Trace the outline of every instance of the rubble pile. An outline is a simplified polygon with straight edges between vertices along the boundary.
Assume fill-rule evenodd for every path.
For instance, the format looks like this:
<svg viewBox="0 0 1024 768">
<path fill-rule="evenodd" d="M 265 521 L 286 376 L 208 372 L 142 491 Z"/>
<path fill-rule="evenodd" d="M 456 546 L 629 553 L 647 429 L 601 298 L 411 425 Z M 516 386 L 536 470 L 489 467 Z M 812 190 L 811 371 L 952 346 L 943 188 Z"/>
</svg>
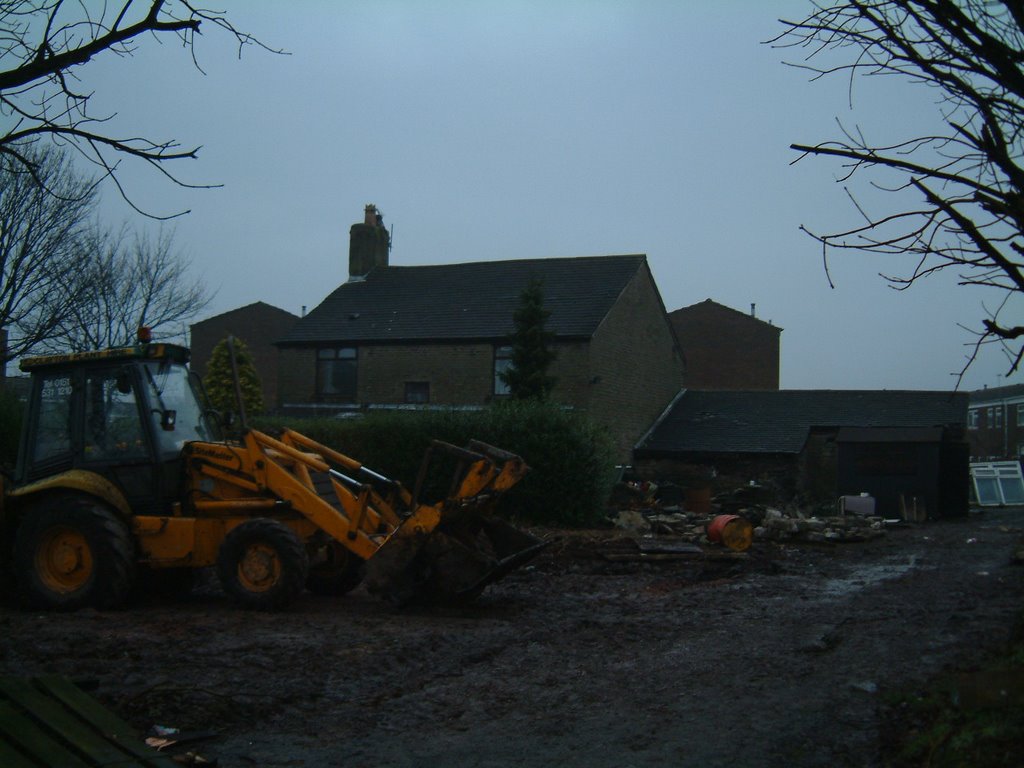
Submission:
<svg viewBox="0 0 1024 768">
<path fill-rule="evenodd" d="M 714 497 L 709 504 L 710 509 L 692 510 L 687 508 L 684 494 L 674 486 L 661 487 L 652 483 L 626 483 L 621 483 L 614 496 L 610 516 L 615 527 L 636 534 L 666 536 L 693 543 L 708 544 L 707 527 L 720 514 L 738 515 L 754 525 L 754 539 L 764 541 L 824 543 L 859 542 L 885 535 L 885 521 L 881 517 L 850 514 L 840 515 L 831 509 L 805 510 L 793 505 L 782 507 L 771 505 L 769 495 L 764 489 L 753 485 Z"/>
</svg>

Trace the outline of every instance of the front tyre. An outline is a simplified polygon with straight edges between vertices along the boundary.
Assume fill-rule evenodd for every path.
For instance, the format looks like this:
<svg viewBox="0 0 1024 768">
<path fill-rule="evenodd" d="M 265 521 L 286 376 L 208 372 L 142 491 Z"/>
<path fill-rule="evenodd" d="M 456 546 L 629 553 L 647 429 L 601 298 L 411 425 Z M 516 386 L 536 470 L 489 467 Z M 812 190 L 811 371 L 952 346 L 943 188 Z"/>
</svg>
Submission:
<svg viewBox="0 0 1024 768">
<path fill-rule="evenodd" d="M 362 579 L 363 560 L 339 543 L 331 541 L 323 549 L 322 560 L 310 566 L 306 587 L 312 593 L 325 596 L 340 596 L 346 594 L 356 587 Z"/>
<path fill-rule="evenodd" d="M 257 518 L 241 524 L 230 531 L 222 543 L 217 561 L 217 573 L 225 592 L 243 607 L 258 610 L 280 610 L 292 603 L 304 587 L 309 569 L 308 556 L 301 540 L 292 530 L 282 523 L 273 519 Z"/>
<path fill-rule="evenodd" d="M 62 496 L 46 499 L 22 512 L 15 539 L 14 565 L 17 584 L 24 601 L 32 607 L 55 610 L 74 610 L 84 607 L 111 609 L 123 605 L 131 589 L 135 574 L 134 546 L 129 530 L 113 511 L 98 501 L 88 497 Z"/>
</svg>

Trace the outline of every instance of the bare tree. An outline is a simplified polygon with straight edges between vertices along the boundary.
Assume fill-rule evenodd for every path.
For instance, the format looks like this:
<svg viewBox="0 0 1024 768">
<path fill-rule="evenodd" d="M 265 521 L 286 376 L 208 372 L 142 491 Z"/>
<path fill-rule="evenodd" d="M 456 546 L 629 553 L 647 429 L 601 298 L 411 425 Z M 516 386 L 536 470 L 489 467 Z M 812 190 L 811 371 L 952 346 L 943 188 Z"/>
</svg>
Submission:
<svg viewBox="0 0 1024 768">
<path fill-rule="evenodd" d="M 844 183 L 856 174 L 868 173 L 875 187 L 892 192 L 896 210 L 881 214 L 873 213 L 847 189 L 864 221 L 848 230 L 825 235 L 804 229 L 822 244 L 826 273 L 831 249 L 854 249 L 910 259 L 905 269 L 882 275 L 900 290 L 944 269 L 956 272 L 960 285 L 985 287 L 994 301 L 985 308 L 975 343 L 960 377 L 986 344 L 999 343 L 1007 354 L 1010 374 L 1019 369 L 1024 353 L 1024 315 L 1021 311 L 1024 278 L 1024 9 L 1019 0 L 847 0 L 818 4 L 803 21 L 781 21 L 787 29 L 772 43 L 807 51 L 801 66 L 814 73 L 814 79 L 836 75 L 846 77 L 851 93 L 857 76 L 896 75 L 934 90 L 943 127 L 934 134 L 870 141 L 859 127 L 840 126 L 841 138 L 820 143 L 791 145 L 802 154 L 841 158 Z"/>
<path fill-rule="evenodd" d="M 5 125 L 0 136 L 0 153 L 35 174 L 35 162 L 29 148 L 43 137 L 72 146 L 113 180 L 127 201 L 132 204 L 116 176 L 120 158 L 129 157 L 148 163 L 179 185 L 188 186 L 165 167 L 168 161 L 196 158 L 197 148 L 184 148 L 174 140 L 111 135 L 109 121 L 112 115 L 90 113 L 91 92 L 79 87 L 78 72 L 99 54 L 130 57 L 146 38 L 177 39 L 191 54 L 193 64 L 198 68 L 194 47 L 196 36 L 208 27 L 229 33 L 241 50 L 248 45 L 264 46 L 250 35 L 236 29 L 223 12 L 202 8 L 191 0 L 121 0 L 117 2 L 65 2 L 61 0 L 0 0 L 0 115 Z"/>
<path fill-rule="evenodd" d="M 144 234 L 107 230 L 97 224 L 82 238 L 82 270 L 89 289 L 86 296 L 63 313 L 56 333 L 47 345 L 58 351 L 82 351 L 135 344 L 139 326 L 149 327 L 157 338 L 184 340 L 188 322 L 207 306 L 212 297 L 200 281 L 188 278 L 190 263 L 175 250 L 172 232 L 163 228 L 154 239 Z"/>
<path fill-rule="evenodd" d="M 88 286 L 77 248 L 78 239 L 85 230 L 95 202 L 95 185 L 74 172 L 66 155 L 53 149 L 45 151 L 30 147 L 24 155 L 34 169 L 31 175 L 21 163 L 0 153 L 0 326 L 8 331 L 7 344 L 0 356 L 4 363 L 30 352 L 57 335 L 63 315 L 81 302 Z"/>
</svg>

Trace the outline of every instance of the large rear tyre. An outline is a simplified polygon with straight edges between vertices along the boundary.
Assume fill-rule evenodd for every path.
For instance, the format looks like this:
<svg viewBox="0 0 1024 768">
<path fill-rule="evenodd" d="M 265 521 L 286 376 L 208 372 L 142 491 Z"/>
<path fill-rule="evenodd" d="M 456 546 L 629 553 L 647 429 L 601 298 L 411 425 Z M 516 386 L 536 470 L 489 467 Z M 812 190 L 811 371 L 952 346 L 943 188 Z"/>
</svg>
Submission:
<svg viewBox="0 0 1024 768">
<path fill-rule="evenodd" d="M 314 594 L 328 596 L 340 596 L 346 594 L 356 587 L 362 581 L 364 560 L 337 542 L 331 542 L 324 546 L 324 559 L 311 565 L 306 583 L 307 589 Z"/>
<path fill-rule="evenodd" d="M 309 569 L 308 559 L 305 548 L 297 535 L 283 523 L 272 519 L 258 518 L 243 523 L 230 531 L 221 546 L 217 561 L 217 573 L 225 592 L 243 607 L 258 610 L 280 610 L 291 604 L 304 588 Z"/>
<path fill-rule="evenodd" d="M 135 573 L 134 547 L 128 528 L 112 511 L 97 500 L 81 496 L 61 496 L 43 500 L 37 506 L 23 510 L 15 541 L 14 567 L 19 590 L 25 602 L 32 607 L 57 610 L 74 610 L 84 607 L 108 609 L 123 605 L 131 589 Z"/>
</svg>

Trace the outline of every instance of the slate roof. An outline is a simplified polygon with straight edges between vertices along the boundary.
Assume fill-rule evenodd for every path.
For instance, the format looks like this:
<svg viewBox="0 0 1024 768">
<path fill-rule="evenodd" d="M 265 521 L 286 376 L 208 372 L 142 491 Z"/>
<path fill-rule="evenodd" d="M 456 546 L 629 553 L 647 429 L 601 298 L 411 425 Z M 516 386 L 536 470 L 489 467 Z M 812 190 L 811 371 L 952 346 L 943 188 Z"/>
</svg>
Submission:
<svg viewBox="0 0 1024 768">
<path fill-rule="evenodd" d="M 193 326 L 201 325 L 213 321 L 220 321 L 232 315 L 258 311 L 287 320 L 288 319 L 299 319 L 296 315 L 288 311 L 262 301 L 257 301 L 250 304 L 220 313 L 196 322 Z"/>
<path fill-rule="evenodd" d="M 796 454 L 801 451 L 811 428 L 868 427 L 906 428 L 966 424 L 968 394 L 931 391 L 805 390 L 779 390 L 775 391 L 686 391 L 678 398 L 669 411 L 637 448 L 637 454 L 650 456 L 692 453 L 773 453 Z"/>
<path fill-rule="evenodd" d="M 512 318 L 522 291 L 534 277 L 543 279 L 544 307 L 552 312 L 545 326 L 560 338 L 590 338 L 634 275 L 647 263 L 644 255 L 607 256 L 497 261 L 427 266 L 390 266 L 374 268 L 362 281 L 344 283 L 298 322 L 280 344 L 299 345 L 332 342 L 390 342 L 440 340 L 495 339 L 507 337 L 513 330 Z"/>
<path fill-rule="evenodd" d="M 727 306 L 708 298 L 705 301 L 679 308 L 669 313 L 670 318 L 686 322 L 691 316 L 706 317 L 714 315 L 736 315 L 741 322 L 746 322 L 751 326 L 780 333 L 784 330 L 770 322 L 763 320 L 752 315 Z"/>
</svg>

